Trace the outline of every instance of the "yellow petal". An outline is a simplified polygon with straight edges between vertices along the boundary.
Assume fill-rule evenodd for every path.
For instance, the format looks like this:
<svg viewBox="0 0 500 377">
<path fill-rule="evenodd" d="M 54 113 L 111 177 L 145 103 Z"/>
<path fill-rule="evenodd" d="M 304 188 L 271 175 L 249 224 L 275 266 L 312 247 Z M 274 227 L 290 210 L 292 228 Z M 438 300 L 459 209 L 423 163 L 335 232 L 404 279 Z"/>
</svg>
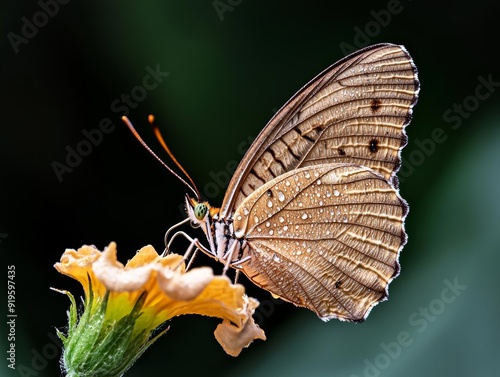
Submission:
<svg viewBox="0 0 500 377">
<path fill-rule="evenodd" d="M 92 266 L 95 261 L 99 259 L 101 252 L 93 246 L 84 245 L 77 250 L 71 249 L 66 249 L 59 262 L 53 266 L 61 273 L 73 278 L 81 283 L 88 298 L 90 291 L 89 283 L 91 285 L 98 295 L 104 295 L 105 290 L 96 278 L 92 270 Z"/>
<path fill-rule="evenodd" d="M 136 267 L 155 262 L 161 259 L 159 255 L 151 245 L 146 245 L 140 249 L 132 259 L 127 262 L 126 267 L 131 268 Z"/>
<path fill-rule="evenodd" d="M 234 323 L 240 327 L 246 319 L 246 314 L 240 311 L 245 307 L 244 296 L 244 287 L 239 284 L 232 284 L 230 280 L 225 276 L 213 276 L 212 278 L 199 295 L 189 301 L 172 299 L 165 308 L 175 316 L 186 314 L 198 314 L 226 319 Z M 199 277 L 195 268 L 186 273 L 183 283 L 184 287 L 189 285 L 189 280 L 192 280 L 194 286 L 199 283 Z M 176 292 L 177 297 L 184 292 Z"/>
</svg>

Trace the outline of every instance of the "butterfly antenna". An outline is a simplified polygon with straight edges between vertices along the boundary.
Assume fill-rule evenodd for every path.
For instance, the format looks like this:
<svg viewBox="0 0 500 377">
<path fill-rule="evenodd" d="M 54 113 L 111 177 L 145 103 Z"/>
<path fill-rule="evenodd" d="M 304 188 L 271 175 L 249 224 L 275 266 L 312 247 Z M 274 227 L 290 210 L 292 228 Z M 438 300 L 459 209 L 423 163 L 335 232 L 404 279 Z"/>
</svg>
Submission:
<svg viewBox="0 0 500 377">
<path fill-rule="evenodd" d="M 193 188 L 192 189 L 196 194 L 198 201 L 200 198 L 199 192 L 193 180 L 187 172 L 175 157 L 167 145 L 155 121 L 155 117 L 153 115 L 149 115 L 148 120 L 153 129 L 153 131 L 157 139 L 165 151 L 176 165 L 180 169 L 191 184 Z"/>
<path fill-rule="evenodd" d="M 162 159 L 158 157 L 139 135 L 130 121 L 126 116 L 122 116 L 122 120 L 136 138 L 149 153 L 154 157 L 170 172 L 192 191 L 195 195 L 198 200 L 200 199 L 199 191 L 197 189 L 193 181 L 190 177 L 182 167 L 173 156 L 172 154 L 161 137 L 159 139 L 158 136 L 159 132 L 154 131 L 156 135 L 163 147 L 167 152 L 174 162 L 182 171 L 185 174 L 192 186 L 181 177 L 166 164 Z M 153 128 L 157 128 L 154 122 L 154 118 L 151 114 L 148 119 L 153 126 Z"/>
</svg>

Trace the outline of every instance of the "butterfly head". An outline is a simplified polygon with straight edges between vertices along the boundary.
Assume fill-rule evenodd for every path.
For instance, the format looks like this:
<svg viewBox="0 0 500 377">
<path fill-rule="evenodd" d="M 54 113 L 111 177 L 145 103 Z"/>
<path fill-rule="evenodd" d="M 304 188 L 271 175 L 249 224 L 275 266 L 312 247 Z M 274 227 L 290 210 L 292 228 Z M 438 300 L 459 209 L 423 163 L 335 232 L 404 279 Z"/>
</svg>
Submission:
<svg viewBox="0 0 500 377">
<path fill-rule="evenodd" d="M 207 224 L 211 222 L 212 218 L 213 218 L 219 213 L 219 208 L 213 207 L 207 202 L 201 202 L 186 195 L 186 209 L 192 225 L 195 227 L 202 226 L 202 228 L 205 228 Z"/>
</svg>

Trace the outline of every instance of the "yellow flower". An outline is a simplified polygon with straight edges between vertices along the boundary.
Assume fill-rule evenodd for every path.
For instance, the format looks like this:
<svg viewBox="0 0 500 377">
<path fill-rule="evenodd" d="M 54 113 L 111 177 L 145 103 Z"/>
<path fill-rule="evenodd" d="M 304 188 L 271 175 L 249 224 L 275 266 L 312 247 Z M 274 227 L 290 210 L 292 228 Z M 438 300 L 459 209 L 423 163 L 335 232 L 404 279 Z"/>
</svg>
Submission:
<svg viewBox="0 0 500 377">
<path fill-rule="evenodd" d="M 186 271 L 182 255 L 172 254 L 162 257 L 150 246 L 145 246 L 124 266 L 116 259 L 116 245 L 113 241 L 103 252 L 91 246 L 84 246 L 77 250 L 67 249 L 55 267 L 60 272 L 77 280 L 82 284 L 85 295 L 85 310 L 77 320 L 75 300 L 69 292 L 61 291 L 68 295 L 72 303 L 69 315 L 68 335 L 59 333 L 64 345 L 63 362 L 68 376 L 76 375 L 110 376 L 123 374 L 135 361 L 165 330 L 153 338 L 153 331 L 166 321 L 176 316 L 187 314 L 197 314 L 222 318 L 215 332 L 216 338 L 228 354 L 236 356 L 255 339 L 266 339 L 264 333 L 254 322 L 252 316 L 259 301 L 246 296 L 242 285 L 234 284 L 225 276 L 214 276 L 212 269 L 208 267 L 196 268 Z M 116 359 L 116 363 L 109 362 L 109 358 Z"/>
</svg>

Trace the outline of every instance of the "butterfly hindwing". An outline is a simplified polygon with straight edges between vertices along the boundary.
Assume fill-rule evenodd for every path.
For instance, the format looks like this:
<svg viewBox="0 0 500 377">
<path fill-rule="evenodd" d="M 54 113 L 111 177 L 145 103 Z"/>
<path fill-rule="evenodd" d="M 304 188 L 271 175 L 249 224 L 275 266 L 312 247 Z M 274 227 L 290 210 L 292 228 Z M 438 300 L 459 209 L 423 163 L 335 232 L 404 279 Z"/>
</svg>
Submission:
<svg viewBox="0 0 500 377">
<path fill-rule="evenodd" d="M 396 190 L 385 178 L 368 168 L 350 164 L 325 164 L 314 166 L 309 166 L 283 174 L 262 186 L 247 197 L 236 210 L 234 218 L 235 235 L 244 238 L 252 250 L 252 258 L 241 265 L 242 270 L 254 283 L 286 300 L 313 310 L 323 319 L 338 318 L 342 320 L 357 321 L 363 320 L 375 304 L 386 297 L 388 284 L 399 272 L 398 255 L 406 240 L 403 223 L 407 212 L 407 206 Z"/>
</svg>

